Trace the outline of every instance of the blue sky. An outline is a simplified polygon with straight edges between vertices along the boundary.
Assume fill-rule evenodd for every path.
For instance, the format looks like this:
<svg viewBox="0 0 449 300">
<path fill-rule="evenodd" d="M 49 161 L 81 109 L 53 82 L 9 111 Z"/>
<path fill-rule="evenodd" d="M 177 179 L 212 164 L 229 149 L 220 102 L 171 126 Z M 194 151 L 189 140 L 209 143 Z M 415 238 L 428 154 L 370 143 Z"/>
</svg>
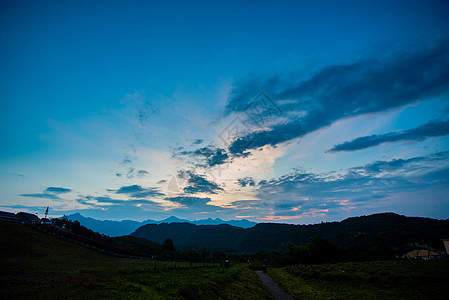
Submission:
<svg viewBox="0 0 449 300">
<path fill-rule="evenodd" d="M 259 222 L 314 223 L 388 211 L 414 216 L 447 218 L 449 209 L 449 22 L 449 4 L 445 1 L 249 1 L 235 1 L 2 1 L 0 12 L 0 69 L 1 132 L 0 162 L 0 210 L 33 212 L 42 216 L 49 205 L 52 217 L 75 212 L 99 219 L 163 219 L 172 215 L 193 220 L 207 218 L 237 219 L 244 218 Z"/>
</svg>

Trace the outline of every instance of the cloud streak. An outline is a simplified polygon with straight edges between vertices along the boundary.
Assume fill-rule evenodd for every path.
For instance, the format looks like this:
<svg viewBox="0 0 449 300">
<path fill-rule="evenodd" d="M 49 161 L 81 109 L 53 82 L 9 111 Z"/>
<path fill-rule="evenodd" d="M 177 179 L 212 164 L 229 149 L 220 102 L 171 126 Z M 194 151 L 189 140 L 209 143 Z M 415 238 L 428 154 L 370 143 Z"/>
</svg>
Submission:
<svg viewBox="0 0 449 300">
<path fill-rule="evenodd" d="M 336 145 L 327 152 L 350 151 L 355 151 L 377 146 L 381 144 L 405 141 L 421 141 L 431 137 L 435 137 L 449 135 L 449 121 L 442 121 L 440 122 L 430 122 L 414 129 L 407 130 L 377 135 L 373 135 L 356 138 L 356 139 Z"/>
<path fill-rule="evenodd" d="M 133 198 L 137 198 L 156 197 L 165 196 L 165 194 L 161 193 L 158 188 L 148 187 L 150 188 L 143 188 L 142 186 L 138 185 L 131 185 L 127 186 L 123 186 L 121 187 L 117 190 L 109 190 L 111 191 L 115 191 L 115 193 L 120 194 L 125 194 Z"/>
<path fill-rule="evenodd" d="M 39 198 L 55 200 L 61 200 L 61 198 L 56 195 L 52 193 L 34 193 L 29 194 L 21 194 L 18 196 L 34 198 Z"/>
<path fill-rule="evenodd" d="M 41 193 L 29 193 L 21 194 L 18 196 L 33 198 L 37 198 L 55 200 L 61 200 L 63 199 L 58 196 L 61 194 L 65 194 L 71 192 L 72 192 L 72 190 L 68 188 L 60 187 L 48 187 Z"/>
</svg>

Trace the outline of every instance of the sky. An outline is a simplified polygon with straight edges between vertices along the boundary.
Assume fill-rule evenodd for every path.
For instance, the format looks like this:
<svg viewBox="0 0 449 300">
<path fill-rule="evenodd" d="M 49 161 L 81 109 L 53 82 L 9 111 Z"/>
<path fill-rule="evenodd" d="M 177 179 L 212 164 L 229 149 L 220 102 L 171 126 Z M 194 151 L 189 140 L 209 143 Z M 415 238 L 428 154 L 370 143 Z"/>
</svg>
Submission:
<svg viewBox="0 0 449 300">
<path fill-rule="evenodd" d="M 50 216 L 57 217 L 77 212 L 98 219 L 161 220 L 171 216 L 193 220 L 213 218 L 305 224 L 342 220 L 349 217 L 392 211 L 403 215 L 448 219 L 449 213 L 449 3 L 445 1 L 72 1 L 39 1 L 5 0 L 0 3 L 0 210 L 13 212 L 26 211 L 43 216 L 48 205 Z"/>
</svg>

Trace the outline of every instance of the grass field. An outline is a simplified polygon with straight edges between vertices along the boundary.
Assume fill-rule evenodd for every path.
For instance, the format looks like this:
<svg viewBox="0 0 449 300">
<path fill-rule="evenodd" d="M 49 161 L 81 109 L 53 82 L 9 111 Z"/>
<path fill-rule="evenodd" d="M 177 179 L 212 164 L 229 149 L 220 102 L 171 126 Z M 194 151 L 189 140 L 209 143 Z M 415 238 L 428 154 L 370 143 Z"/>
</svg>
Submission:
<svg viewBox="0 0 449 300">
<path fill-rule="evenodd" d="M 91 298 L 118 299 L 128 298 L 137 299 L 273 299 L 252 271 L 242 266 L 234 266 L 230 268 L 217 267 L 172 269 L 173 263 L 166 263 L 158 262 L 156 271 L 153 262 L 119 258 L 105 255 L 80 246 L 53 237 L 21 224 L 9 223 L 0 223 L 0 239 L 1 243 L 0 254 L 1 276 L 0 274 L 1 298 L 12 299 L 28 298 L 73 299 Z M 177 263 L 178 267 L 183 263 Z"/>
<path fill-rule="evenodd" d="M 297 299 L 446 299 L 447 287 L 449 280 L 449 259 L 441 259 L 433 261 L 416 261 L 412 262 L 406 261 L 347 263 L 330 264 L 311 266 L 300 266 L 281 268 L 274 268 L 269 270 L 269 275 L 290 294 Z"/>
</svg>

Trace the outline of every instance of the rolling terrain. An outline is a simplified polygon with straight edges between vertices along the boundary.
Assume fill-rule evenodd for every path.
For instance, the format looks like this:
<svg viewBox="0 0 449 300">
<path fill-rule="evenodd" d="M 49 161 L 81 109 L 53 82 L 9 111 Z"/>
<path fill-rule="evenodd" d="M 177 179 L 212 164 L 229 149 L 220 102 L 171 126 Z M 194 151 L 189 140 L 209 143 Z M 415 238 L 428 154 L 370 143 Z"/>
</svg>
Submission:
<svg viewBox="0 0 449 300">
<path fill-rule="evenodd" d="M 340 222 L 323 223 L 312 225 L 294 225 L 270 223 L 262 223 L 250 228 L 243 228 L 227 225 L 196 225 L 187 223 L 155 224 L 144 225 L 130 235 L 161 243 L 167 238 L 171 238 L 176 246 L 192 246 L 208 248 L 225 248 L 232 249 L 241 253 L 256 253 L 260 251 L 283 251 L 285 243 L 290 242 L 297 244 L 307 243 L 311 238 L 319 236 L 334 242 L 339 246 L 346 247 L 362 241 L 385 247 L 399 248 L 408 243 L 420 242 L 441 250 L 443 245 L 440 239 L 449 236 L 449 221 L 414 217 L 407 217 L 392 213 L 384 213 L 367 216 L 349 218 Z"/>
<path fill-rule="evenodd" d="M 33 298 L 38 299 L 96 299 L 100 298 L 115 299 L 212 299 L 216 298 L 227 299 L 271 299 L 269 293 L 262 285 L 255 274 L 247 268 L 236 266 L 227 269 L 221 267 L 189 268 L 189 264 L 178 263 L 177 269 L 173 269 L 173 264 L 168 262 L 157 262 L 120 258 L 106 255 L 67 241 L 61 240 L 30 227 L 19 223 L 0 222 L 0 264 L 2 268 L 0 279 L 1 297 L 7 299 Z"/>
</svg>

